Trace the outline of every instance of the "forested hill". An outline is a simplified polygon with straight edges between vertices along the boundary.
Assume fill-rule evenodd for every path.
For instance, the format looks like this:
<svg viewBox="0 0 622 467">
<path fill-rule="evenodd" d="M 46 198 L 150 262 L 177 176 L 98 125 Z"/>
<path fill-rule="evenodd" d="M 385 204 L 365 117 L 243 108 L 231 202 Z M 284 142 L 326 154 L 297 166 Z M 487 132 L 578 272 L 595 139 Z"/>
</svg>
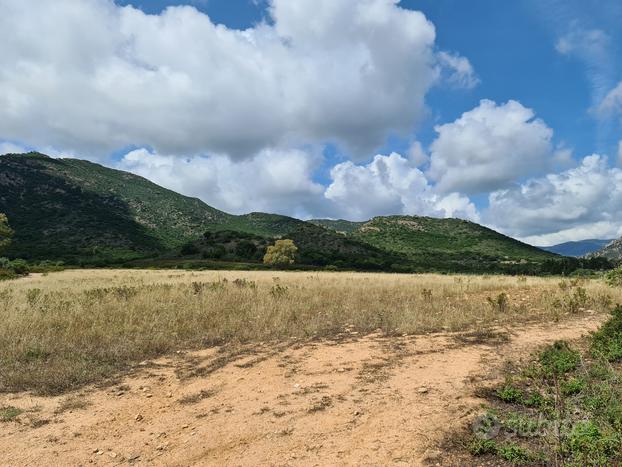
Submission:
<svg viewBox="0 0 622 467">
<path fill-rule="evenodd" d="M 31 260 L 61 260 L 77 264 L 101 264 L 122 263 L 132 259 L 159 258 L 174 262 L 175 258 L 229 262 L 256 262 L 261 260 L 262 252 L 275 238 L 289 237 L 299 246 L 298 262 L 302 265 L 372 270 L 413 271 L 538 272 L 541 264 L 558 260 L 559 256 L 528 245 L 472 222 L 461 220 L 411 216 L 377 217 L 365 222 L 318 219 L 307 222 L 285 216 L 258 212 L 237 216 L 218 210 L 197 199 L 181 195 L 133 174 L 77 159 L 53 159 L 39 153 L 0 155 L 0 212 L 5 212 L 15 232 L 14 241 L 6 255 Z M 562 272 L 579 266 L 573 262 L 562 268 Z M 229 232 L 214 236 L 205 233 Z"/>
</svg>

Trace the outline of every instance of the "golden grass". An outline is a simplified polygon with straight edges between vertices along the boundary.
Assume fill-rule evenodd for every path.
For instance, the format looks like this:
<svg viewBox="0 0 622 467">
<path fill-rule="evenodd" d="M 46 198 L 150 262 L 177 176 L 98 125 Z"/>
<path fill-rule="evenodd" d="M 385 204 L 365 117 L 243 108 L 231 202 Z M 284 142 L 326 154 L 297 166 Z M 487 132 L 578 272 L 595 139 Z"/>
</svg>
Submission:
<svg viewBox="0 0 622 467">
<path fill-rule="evenodd" d="M 560 319 L 567 313 L 579 313 L 588 309 L 601 312 L 622 300 L 622 292 L 595 280 L 574 283 L 552 279 L 497 276 L 465 276 L 307 272 L 234 271 L 200 272 L 129 270 L 75 270 L 0 282 L 0 391 L 32 390 L 43 393 L 59 392 L 110 376 L 143 360 L 176 350 L 240 342 L 244 343 L 338 337 L 356 331 L 359 335 L 379 330 L 386 335 L 422 333 L 441 330 L 464 331 L 536 320 L 547 321 Z"/>
</svg>

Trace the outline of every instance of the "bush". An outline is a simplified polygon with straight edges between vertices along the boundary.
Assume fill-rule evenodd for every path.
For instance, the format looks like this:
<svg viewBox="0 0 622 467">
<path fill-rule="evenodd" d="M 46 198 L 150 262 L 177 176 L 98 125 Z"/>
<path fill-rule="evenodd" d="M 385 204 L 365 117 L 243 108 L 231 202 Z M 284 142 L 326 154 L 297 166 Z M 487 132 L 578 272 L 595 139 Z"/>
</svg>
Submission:
<svg viewBox="0 0 622 467">
<path fill-rule="evenodd" d="M 605 276 L 605 280 L 608 285 L 612 287 L 618 287 L 622 285 L 622 268 L 618 268 L 608 272 Z"/>
<path fill-rule="evenodd" d="M 24 275 L 29 273 L 29 267 L 27 262 L 23 260 L 19 259 L 17 259 L 12 261 L 11 260 L 9 268 L 13 270 L 17 275 Z"/>
<path fill-rule="evenodd" d="M 540 362 L 544 371 L 547 376 L 561 376 L 577 368 L 581 358 L 580 353 L 573 349 L 571 349 L 568 343 L 564 341 L 558 341 L 543 351 L 540 355 Z"/>
<path fill-rule="evenodd" d="M 598 356 L 601 356 L 609 361 L 614 361 L 622 359 L 622 306 L 618 305 L 612 312 L 612 318 L 608 321 L 593 335 L 592 344 L 592 352 Z"/>
</svg>

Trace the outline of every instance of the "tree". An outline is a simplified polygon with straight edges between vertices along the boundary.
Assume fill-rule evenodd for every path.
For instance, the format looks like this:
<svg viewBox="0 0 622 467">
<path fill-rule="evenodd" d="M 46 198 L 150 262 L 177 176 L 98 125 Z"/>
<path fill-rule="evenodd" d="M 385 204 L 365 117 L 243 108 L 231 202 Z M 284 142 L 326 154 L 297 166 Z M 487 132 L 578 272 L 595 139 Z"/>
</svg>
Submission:
<svg viewBox="0 0 622 467">
<path fill-rule="evenodd" d="M 8 220 L 6 215 L 0 212 L 0 252 L 7 248 L 11 242 L 11 239 L 13 235 L 13 230 L 9 227 Z"/>
<path fill-rule="evenodd" d="M 263 259 L 263 263 L 271 265 L 286 265 L 293 264 L 295 260 L 295 255 L 298 250 L 292 239 L 285 239 L 281 240 L 277 240 L 274 245 L 268 246 L 267 251 Z"/>
</svg>

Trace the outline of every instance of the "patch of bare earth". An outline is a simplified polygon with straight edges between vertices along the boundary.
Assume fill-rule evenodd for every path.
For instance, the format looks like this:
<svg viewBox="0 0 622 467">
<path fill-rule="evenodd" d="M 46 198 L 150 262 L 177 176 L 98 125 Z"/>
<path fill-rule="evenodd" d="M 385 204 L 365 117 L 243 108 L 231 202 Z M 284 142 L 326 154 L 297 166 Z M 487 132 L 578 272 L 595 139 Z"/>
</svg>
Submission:
<svg viewBox="0 0 622 467">
<path fill-rule="evenodd" d="M 284 345 L 213 349 L 147 362 L 115 386 L 89 389 L 58 397 L 36 397 L 25 394 L 0 394 L 0 407 L 15 407 L 25 411 L 10 421 L 0 422 L 0 451 L 3 465 L 111 465 L 124 464 L 155 465 L 324 465 L 451 464 L 452 453 L 443 453 L 438 447 L 446 433 L 466 423 L 483 402 L 473 394 L 478 385 L 496 380 L 506 360 L 528 354 L 539 346 L 560 339 L 573 340 L 597 328 L 604 316 L 590 315 L 551 325 L 530 325 L 520 329 L 503 329 L 487 333 L 439 334 L 385 338 L 377 336 L 344 336 L 340 341 Z"/>
</svg>

